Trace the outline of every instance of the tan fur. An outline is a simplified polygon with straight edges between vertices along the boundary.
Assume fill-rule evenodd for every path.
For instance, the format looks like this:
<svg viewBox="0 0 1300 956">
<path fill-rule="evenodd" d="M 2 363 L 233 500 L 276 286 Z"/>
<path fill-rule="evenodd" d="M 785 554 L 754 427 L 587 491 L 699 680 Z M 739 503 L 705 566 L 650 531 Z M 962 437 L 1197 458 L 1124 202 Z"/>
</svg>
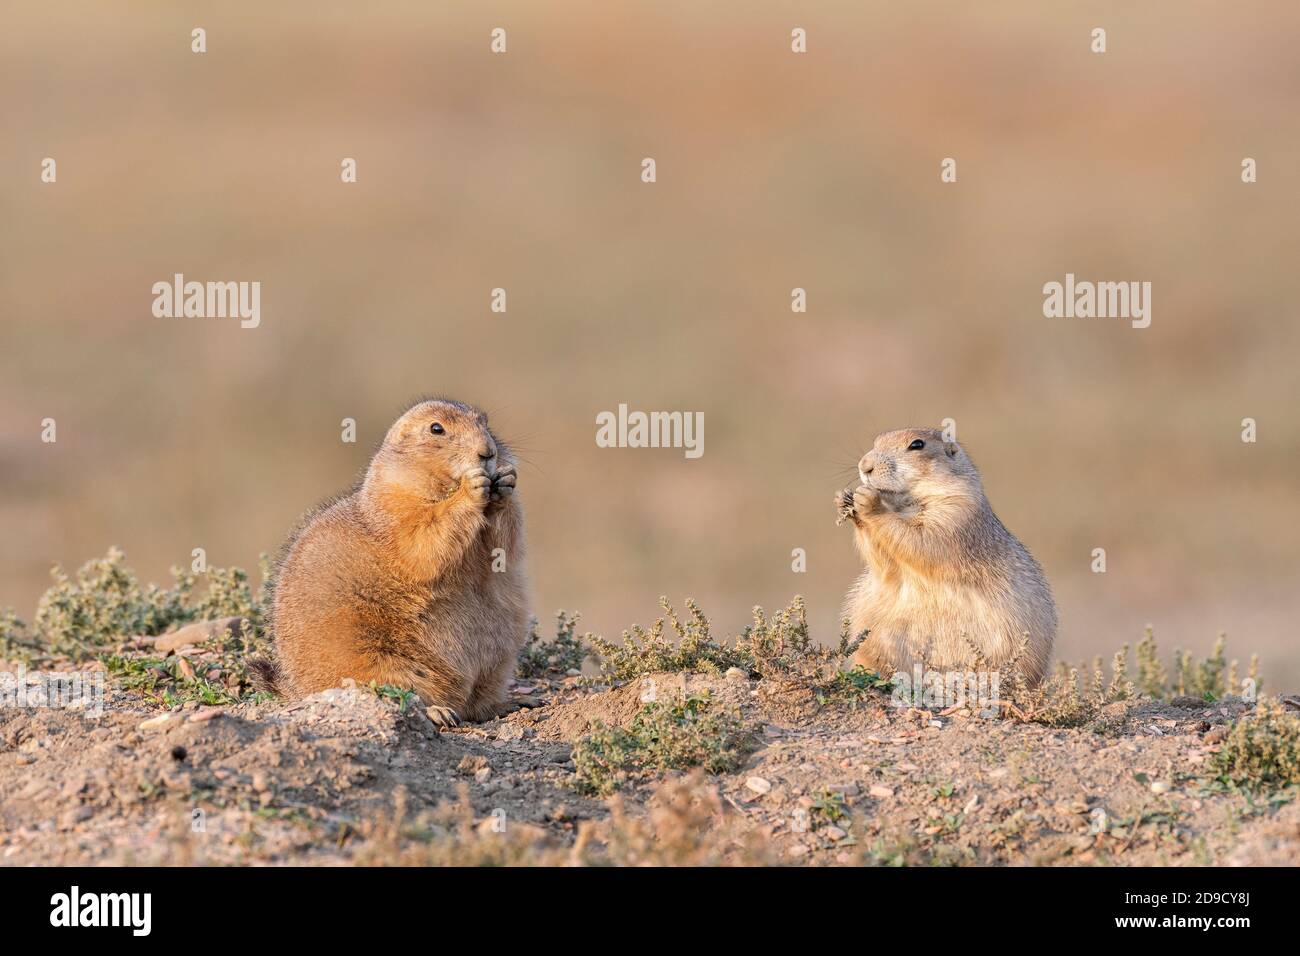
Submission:
<svg viewBox="0 0 1300 956">
<path fill-rule="evenodd" d="M 508 449 L 494 438 L 481 411 L 454 401 L 430 400 L 415 404 L 392 426 L 358 488 L 315 512 L 287 543 L 274 576 L 272 625 L 277 657 L 275 688 L 291 698 L 338 686 L 344 678 L 414 689 L 437 716 L 485 721 L 501 711 L 527 629 L 527 596 L 523 570 L 522 512 L 514 496 L 515 464 Z M 495 548 L 504 549 L 505 571 L 492 571 Z M 429 431 L 435 421 L 445 428 L 441 436 Z"/>
<path fill-rule="evenodd" d="M 845 611 L 854 634 L 869 631 L 854 661 L 888 676 L 897 670 L 910 671 L 915 664 L 939 670 L 966 670 L 972 665 L 975 646 L 988 664 L 996 667 L 1012 660 L 1027 635 L 1028 644 L 1018 663 L 1028 681 L 1040 681 L 1050 659 L 1057 623 L 1056 608 L 1042 570 L 1022 544 L 1003 525 L 989 505 L 977 470 L 960 444 L 944 441 L 941 432 L 929 429 L 907 429 L 882 433 L 858 465 L 863 484 L 836 497 L 842 514 L 853 519 L 856 545 L 866 567 L 846 596 Z M 914 440 L 925 442 L 921 450 L 908 450 Z"/>
</svg>

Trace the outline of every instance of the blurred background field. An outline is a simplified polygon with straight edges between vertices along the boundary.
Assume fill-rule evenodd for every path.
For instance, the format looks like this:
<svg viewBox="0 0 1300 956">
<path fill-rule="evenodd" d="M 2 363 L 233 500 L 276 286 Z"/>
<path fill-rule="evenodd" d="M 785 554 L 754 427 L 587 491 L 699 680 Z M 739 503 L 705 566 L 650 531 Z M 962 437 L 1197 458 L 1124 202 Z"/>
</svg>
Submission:
<svg viewBox="0 0 1300 956">
<path fill-rule="evenodd" d="M 1162 644 L 1206 652 L 1222 629 L 1235 656 L 1258 651 L 1273 686 L 1300 684 L 1296 457 L 1300 210 L 1300 8 L 1291 3 L 753 3 L 181 3 L 146 7 L 11 0 L 0 14 L 0 600 L 29 618 L 54 561 L 73 567 L 117 544 L 149 580 L 204 546 L 212 563 L 254 566 L 310 503 L 348 485 L 407 398 L 431 391 L 484 405 L 501 433 L 526 448 L 519 486 L 530 524 L 530 570 L 539 617 L 566 606 L 603 634 L 653 617 L 657 595 L 694 596 L 717 623 L 740 627 L 753 604 L 780 605 L 802 592 L 826 637 L 858 564 L 830 501 L 878 430 L 954 418 L 998 513 L 1043 562 L 1061 603 L 1061 656 L 1108 653 L 1152 623 Z M 1153 324 L 1043 318 L 1041 287 L 1070 271 L 1082 279 L 1152 281 Z M 618 406 L 705 412 L 705 454 L 597 448 L 594 416 Z M 262 323 L 152 317 L 150 285 L 179 271 L 192 280 L 262 281 Z M 489 53 L 489 30 L 507 28 L 509 53 Z M 1109 53 L 1089 52 L 1092 27 L 1108 29 Z M 358 159 L 359 183 L 340 183 L 341 158 Z M 489 312 L 490 289 L 507 288 L 508 313 Z M 939 162 L 956 157 L 959 182 L 941 185 Z M 808 289 L 808 314 L 790 313 L 793 287 Z M 789 52 L 794 26 L 808 30 L 808 54 Z M 1244 156 L 1259 161 L 1259 183 L 1239 181 Z M 339 441 L 342 418 L 358 420 L 358 444 Z M 39 182 L 45 156 L 58 160 L 57 185 Z M 193 27 L 207 29 L 208 53 L 189 52 Z M 1259 442 L 1240 442 L 1242 418 L 1258 420 Z M 43 418 L 58 420 L 57 444 L 39 442 Z M 658 183 L 639 181 L 645 156 L 658 161 Z M 1108 573 L 1089 572 L 1095 547 L 1107 549 Z M 791 549 L 807 550 L 808 573 L 791 572 Z"/>
</svg>

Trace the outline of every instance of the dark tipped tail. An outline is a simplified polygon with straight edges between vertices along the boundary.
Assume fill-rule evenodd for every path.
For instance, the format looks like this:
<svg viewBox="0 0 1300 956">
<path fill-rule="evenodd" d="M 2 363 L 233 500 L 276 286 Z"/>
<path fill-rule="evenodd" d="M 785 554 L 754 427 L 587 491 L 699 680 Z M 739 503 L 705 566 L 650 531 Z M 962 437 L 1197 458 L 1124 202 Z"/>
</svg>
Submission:
<svg viewBox="0 0 1300 956">
<path fill-rule="evenodd" d="M 279 684 L 282 676 L 278 664 L 268 657 L 258 656 L 248 659 L 247 666 L 253 685 L 256 690 L 283 696 Z"/>
</svg>

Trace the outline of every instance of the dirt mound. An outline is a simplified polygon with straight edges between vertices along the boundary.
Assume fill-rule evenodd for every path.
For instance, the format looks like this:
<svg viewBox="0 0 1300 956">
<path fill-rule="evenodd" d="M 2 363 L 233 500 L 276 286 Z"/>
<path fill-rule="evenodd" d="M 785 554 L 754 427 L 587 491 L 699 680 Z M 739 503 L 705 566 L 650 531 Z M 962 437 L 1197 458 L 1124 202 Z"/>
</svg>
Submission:
<svg viewBox="0 0 1300 956">
<path fill-rule="evenodd" d="M 1294 805 L 1278 807 L 1207 785 L 1204 769 L 1225 724 L 1248 708 L 1239 700 L 1113 703 L 1088 727 L 1061 730 L 958 712 L 947 716 L 897 708 L 879 691 L 848 701 L 825 701 L 796 683 L 740 677 L 663 674 L 609 689 L 584 689 L 576 678 L 540 679 L 514 688 L 523 708 L 502 719 L 440 733 L 415 705 L 358 688 L 334 689 L 300 701 L 159 709 L 128 693 L 112 692 L 102 716 L 62 709 L 0 708 L 0 860 L 11 864 L 448 862 L 479 855 L 502 831 L 527 836 L 517 856 L 492 855 L 497 862 L 557 862 L 586 853 L 588 845 L 636 847 L 644 859 L 669 838 L 658 831 L 638 831 L 639 819 L 658 825 L 689 804 L 690 831 L 680 845 L 703 846 L 700 818 L 727 835 L 705 859 L 809 863 L 1192 864 L 1295 862 L 1300 846 L 1300 815 Z M 741 715 L 755 738 L 740 770 L 707 779 L 705 788 L 655 797 L 655 782 L 630 782 L 612 805 L 574 791 L 572 744 L 597 726 L 628 728 L 650 698 L 669 700 L 701 695 Z M 451 806 L 460 824 L 445 823 Z"/>
<path fill-rule="evenodd" d="M 572 742 L 591 732 L 598 725 L 627 728 L 647 702 L 661 699 L 670 700 L 695 695 L 705 695 L 725 708 L 741 710 L 749 707 L 753 691 L 750 681 L 681 673 L 656 673 L 603 692 L 589 693 L 581 691 L 575 681 L 568 682 L 563 692 L 545 707 L 523 710 L 504 718 L 506 725 L 525 728 L 539 740 Z"/>
</svg>

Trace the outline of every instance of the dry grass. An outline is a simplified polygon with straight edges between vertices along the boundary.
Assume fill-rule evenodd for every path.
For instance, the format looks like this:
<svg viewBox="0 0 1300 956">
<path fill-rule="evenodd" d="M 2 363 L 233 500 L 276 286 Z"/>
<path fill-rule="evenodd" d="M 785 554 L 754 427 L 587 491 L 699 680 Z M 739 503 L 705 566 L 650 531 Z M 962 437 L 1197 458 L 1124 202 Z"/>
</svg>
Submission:
<svg viewBox="0 0 1300 956">
<path fill-rule="evenodd" d="M 1266 698 L 1259 701 L 1254 713 L 1237 721 L 1213 758 L 1212 769 L 1220 782 L 1254 793 L 1269 794 L 1286 788 L 1300 785 L 1300 717 L 1285 710 L 1283 704 L 1274 698 Z"/>
<path fill-rule="evenodd" d="M 510 821 L 502 816 L 476 816 L 465 786 L 457 802 L 408 818 L 406 793 L 396 793 L 392 813 L 360 830 L 362 841 L 353 858 L 359 864 L 419 866 L 668 866 L 765 865 L 776 862 L 768 842 L 728 811 L 718 792 L 699 772 L 664 782 L 647 801 L 644 812 L 632 813 L 617 795 L 608 802 L 609 817 L 601 821 L 583 821 L 573 843 L 568 845 L 535 825 Z"/>
<path fill-rule="evenodd" d="M 579 671 L 589 653 L 584 646 L 582 638 L 576 635 L 576 628 L 581 616 L 560 610 L 556 615 L 555 636 L 547 642 L 542 639 L 537 618 L 531 620 L 526 642 L 519 652 L 517 675 L 523 678 L 534 678 L 549 674 L 566 674 Z"/>
<path fill-rule="evenodd" d="M 739 767 L 753 740 L 753 731 L 737 713 L 727 710 L 706 695 L 691 695 L 672 701 L 647 703 L 627 728 L 607 727 L 598 721 L 592 732 L 576 743 L 573 752 L 574 772 L 573 785 L 580 793 L 609 795 L 627 781 L 653 773 L 699 767 L 712 774 L 732 772 Z"/>
<path fill-rule="evenodd" d="M 237 567 L 207 569 L 200 590 L 197 575 L 173 568 L 173 586 L 142 585 L 118 548 L 111 548 L 104 558 L 88 561 L 72 576 L 57 567 L 30 626 L 10 609 L 0 612 L 0 658 L 31 663 L 99 659 L 120 683 L 154 701 L 221 703 L 239 699 L 252 691 L 246 660 L 266 644 L 261 590 L 254 591 L 246 571 Z M 554 638 L 543 640 L 535 619 L 519 660 L 520 677 L 576 673 L 589 656 L 596 661 L 600 675 L 587 683 L 617 683 L 660 672 L 724 673 L 735 668 L 747 678 L 794 682 L 810 687 L 822 702 L 852 699 L 890 688 L 888 679 L 849 663 L 865 635 L 851 636 L 844 621 L 837 643 L 824 645 L 812 639 L 804 599 L 796 595 L 787 607 L 770 615 L 756 605 L 750 622 L 733 638 L 715 639 L 711 621 L 694 600 L 686 599 L 687 616 L 681 617 L 666 596 L 659 600 L 663 613 L 649 629 L 633 624 L 619 644 L 590 633 L 577 636 L 578 614 L 557 612 Z M 1036 687 L 1025 682 L 1017 658 L 999 668 L 990 667 L 973 645 L 971 665 L 976 671 L 997 671 L 1006 712 L 1016 718 L 1058 727 L 1087 726 L 1109 704 L 1138 697 L 1160 700 L 1181 696 L 1213 701 L 1228 695 L 1255 697 L 1262 688 L 1255 655 L 1243 675 L 1237 659 L 1228 660 L 1222 635 L 1205 659 L 1175 648 L 1171 678 L 1160 655 L 1153 630 L 1149 627 L 1134 651 L 1135 674 L 1130 667 L 1128 644 L 1114 654 L 1108 676 L 1100 657 L 1090 665 L 1058 663 L 1055 674 Z M 241 633 L 216 636 L 205 648 L 201 674 L 185 658 L 150 658 L 126 652 L 131 637 L 156 635 L 194 621 L 228 616 L 245 618 Z M 612 768 L 628 753 L 641 753 L 643 744 L 617 736 L 626 732 L 605 731 L 592 745 L 593 761 L 607 760 Z M 709 706 L 696 704 L 687 710 L 705 712 Z M 202 675 L 211 672 L 220 676 L 218 684 Z M 607 780 L 596 791 L 609 792 Z"/>
<path fill-rule="evenodd" d="M 1132 678 L 1129 661 L 1130 647 L 1126 644 L 1113 656 L 1108 676 L 1102 658 L 1095 658 L 1091 665 L 1058 663 L 1054 673 L 1036 687 L 1025 681 L 1015 658 L 997 671 L 1008 713 L 1016 718 L 1055 727 L 1079 727 L 1095 721 L 1107 705 L 1140 697 L 1162 701 L 1177 697 L 1196 697 L 1209 703 L 1230 695 L 1254 698 L 1260 689 L 1257 658 L 1253 656 L 1245 679 L 1240 678 L 1238 661 L 1225 661 L 1226 640 L 1220 636 L 1208 658 L 1200 659 L 1182 650 L 1174 650 L 1175 674 L 1171 681 L 1166 675 L 1152 628 L 1147 629 L 1135 652 L 1137 675 Z M 976 650 L 973 654 L 976 668 L 987 667 Z"/>
<path fill-rule="evenodd" d="M 848 622 L 842 622 L 838 643 L 827 645 L 817 643 L 811 635 L 804 598 L 796 595 L 787 607 L 769 616 L 760 605 L 752 608 L 752 620 L 734 638 L 714 639 L 711 621 L 693 599 L 686 599 L 687 618 L 680 617 L 666 596 L 659 599 L 664 614 L 648 629 L 636 624 L 623 632 L 621 644 L 589 633 L 586 637 L 604 682 L 623 682 L 654 673 L 679 672 L 719 674 L 735 668 L 751 679 L 802 680 L 826 697 L 850 696 L 876 688 L 887 689 L 888 681 L 861 668 L 850 668 L 851 657 L 866 635 L 850 636 Z"/>
<path fill-rule="evenodd" d="M 80 662 L 121 647 L 123 642 L 138 636 L 157 636 L 187 623 L 241 616 L 248 623 L 247 642 L 236 649 L 245 652 L 255 639 L 264 638 L 261 593 L 255 594 L 246 571 L 237 567 L 210 567 L 200 575 L 173 567 L 173 585 L 166 589 L 155 584 L 141 585 L 121 550 L 112 546 L 104 557 L 87 561 L 71 576 L 56 564 L 51 573 L 55 583 L 41 596 L 31 625 L 9 608 L 0 613 L 0 659 L 18 658 L 29 662 L 60 659 Z"/>
</svg>

